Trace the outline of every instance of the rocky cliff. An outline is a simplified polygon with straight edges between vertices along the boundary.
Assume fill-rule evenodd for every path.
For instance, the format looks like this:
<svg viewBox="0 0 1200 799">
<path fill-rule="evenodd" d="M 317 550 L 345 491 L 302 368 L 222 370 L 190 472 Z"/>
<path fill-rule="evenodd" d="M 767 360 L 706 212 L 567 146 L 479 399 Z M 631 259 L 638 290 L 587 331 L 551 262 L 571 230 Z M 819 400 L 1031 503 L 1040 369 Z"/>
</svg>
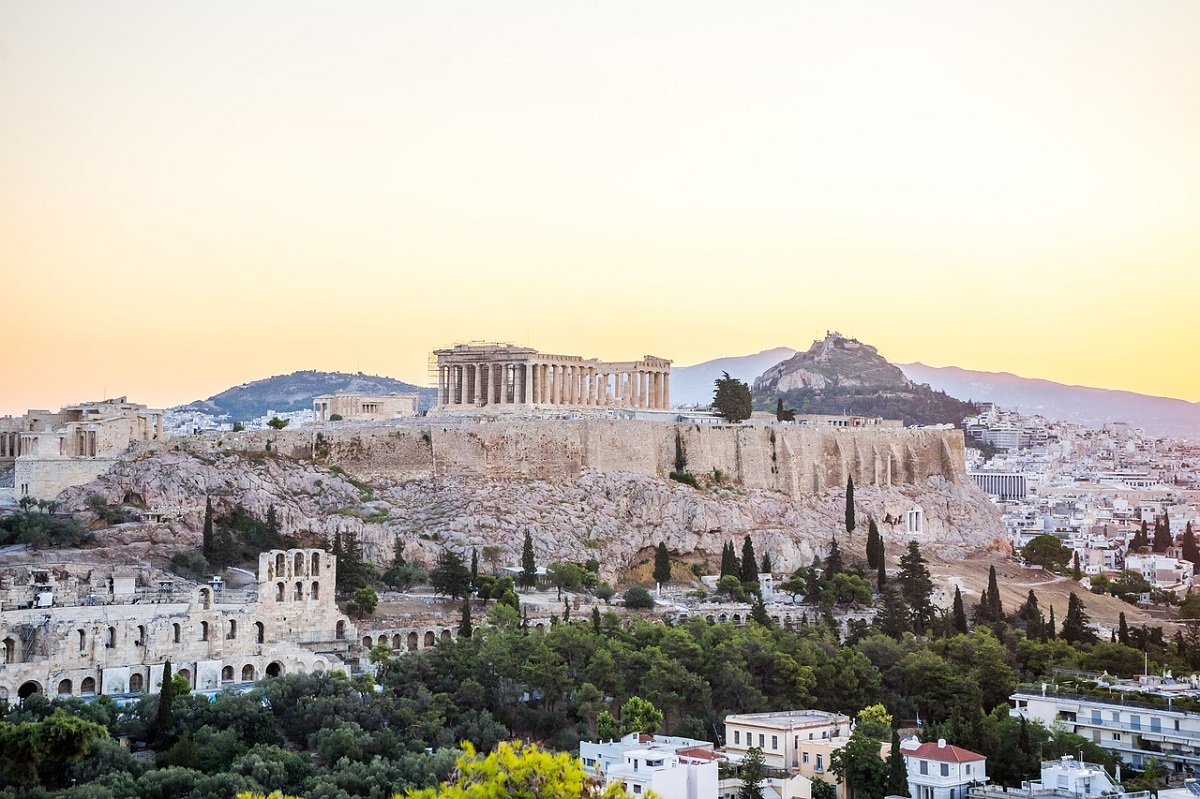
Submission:
<svg viewBox="0 0 1200 799">
<path fill-rule="evenodd" d="M 865 541 L 866 517 L 876 518 L 886 539 L 897 548 L 909 538 L 898 520 L 915 507 L 924 511 L 924 531 L 917 537 L 928 550 L 953 556 L 974 549 L 1005 549 L 999 515 L 973 485 L 933 476 L 903 485 L 858 487 L 855 494 L 862 528 L 848 541 L 843 530 L 844 498 L 838 487 L 795 498 L 773 491 L 748 489 L 725 483 L 700 490 L 647 475 L 586 469 L 551 480 L 455 475 L 403 480 L 378 476 L 365 482 L 314 463 L 277 455 L 162 451 L 122 462 L 95 482 L 62 494 L 63 506 L 87 514 L 86 496 L 99 493 L 110 503 L 150 509 L 176 509 L 179 517 L 167 525 L 129 525 L 98 533 L 101 545 L 131 547 L 142 558 L 198 546 L 206 497 L 212 497 L 218 515 L 240 504 L 261 519 L 274 504 L 283 533 L 353 531 L 360 536 L 367 557 L 382 565 L 391 560 L 394 541 L 399 537 L 409 558 L 431 564 L 440 548 L 500 546 L 502 564 L 517 564 L 525 529 L 531 531 L 539 561 L 599 559 L 605 578 L 616 579 L 664 540 L 675 557 L 688 561 L 717 563 L 723 543 L 750 535 L 758 553 L 769 553 L 778 570 L 790 570 L 825 552 L 834 531 L 845 548 L 857 550 Z"/>
</svg>

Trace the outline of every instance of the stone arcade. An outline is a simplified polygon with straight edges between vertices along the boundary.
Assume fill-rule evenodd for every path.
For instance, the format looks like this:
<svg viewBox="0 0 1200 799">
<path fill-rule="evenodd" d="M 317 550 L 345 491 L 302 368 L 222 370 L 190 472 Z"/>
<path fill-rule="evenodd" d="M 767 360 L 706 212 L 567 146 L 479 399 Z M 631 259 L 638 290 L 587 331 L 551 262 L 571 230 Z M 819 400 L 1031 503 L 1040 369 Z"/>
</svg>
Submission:
<svg viewBox="0 0 1200 799">
<path fill-rule="evenodd" d="M 509 411 L 551 408 L 622 408 L 669 409 L 670 360 L 648 355 L 637 361 L 623 362 L 605 362 L 578 356 L 545 354 L 533 349 L 510 344 L 472 343 L 436 350 L 438 374 L 438 399 L 435 412 L 457 412 L 478 410 Z"/>
</svg>

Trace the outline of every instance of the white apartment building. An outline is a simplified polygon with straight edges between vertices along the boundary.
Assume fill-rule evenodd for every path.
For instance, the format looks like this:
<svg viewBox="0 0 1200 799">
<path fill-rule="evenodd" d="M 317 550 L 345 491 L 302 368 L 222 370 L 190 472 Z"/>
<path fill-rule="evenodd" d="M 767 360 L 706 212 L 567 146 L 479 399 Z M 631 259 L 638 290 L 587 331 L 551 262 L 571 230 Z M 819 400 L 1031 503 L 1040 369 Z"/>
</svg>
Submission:
<svg viewBox="0 0 1200 799">
<path fill-rule="evenodd" d="M 986 782 L 986 757 L 962 748 L 947 744 L 945 740 L 921 743 L 914 737 L 901 743 L 901 751 L 905 759 L 909 782 L 909 794 L 912 799 L 965 799 L 969 788 Z"/>
<path fill-rule="evenodd" d="M 1192 585 L 1193 565 L 1189 562 L 1157 553 L 1136 553 L 1125 555 L 1124 569 L 1139 573 L 1155 588 L 1170 590 L 1185 590 Z"/>
<path fill-rule="evenodd" d="M 1172 700 L 1164 697 L 1162 706 L 1126 699 L 1119 695 L 1111 699 L 1073 694 L 1051 692 L 1043 689 L 1042 693 L 1016 693 L 1010 698 L 1014 708 L 1009 713 L 1050 726 L 1058 721 L 1066 724 L 1069 730 L 1119 754 L 1123 760 L 1137 768 L 1143 768 L 1146 759 L 1155 758 L 1179 771 L 1200 767 L 1200 713 L 1173 709 Z"/>
<path fill-rule="evenodd" d="M 716 799 L 718 792 L 718 761 L 723 759 L 710 742 L 674 736 L 652 736 L 632 732 L 618 741 L 602 742 L 581 742 L 580 757 L 588 773 L 603 780 L 606 787 L 614 784 L 621 785 L 630 796 L 642 796 L 651 790 L 661 799 Z"/>
</svg>

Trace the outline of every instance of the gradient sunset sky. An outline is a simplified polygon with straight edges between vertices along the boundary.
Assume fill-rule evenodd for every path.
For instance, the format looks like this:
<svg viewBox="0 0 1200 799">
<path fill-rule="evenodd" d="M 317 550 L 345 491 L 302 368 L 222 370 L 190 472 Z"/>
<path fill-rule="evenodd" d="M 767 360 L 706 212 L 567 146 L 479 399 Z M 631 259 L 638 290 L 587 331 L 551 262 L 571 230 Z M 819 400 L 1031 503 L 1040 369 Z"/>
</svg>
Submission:
<svg viewBox="0 0 1200 799">
<path fill-rule="evenodd" d="M 6 2 L 0 15 L 0 414 L 118 395 L 159 407 L 205 397 L 237 383 L 300 369 L 360 371 L 425 383 L 428 352 L 459 340 L 507 340 L 548 351 L 624 360 L 651 353 L 685 364 L 782 345 L 804 348 L 831 328 L 873 344 L 891 361 L 953 365 L 1200 401 L 1200 46 L 1200 2 L 628 2 Z"/>
</svg>

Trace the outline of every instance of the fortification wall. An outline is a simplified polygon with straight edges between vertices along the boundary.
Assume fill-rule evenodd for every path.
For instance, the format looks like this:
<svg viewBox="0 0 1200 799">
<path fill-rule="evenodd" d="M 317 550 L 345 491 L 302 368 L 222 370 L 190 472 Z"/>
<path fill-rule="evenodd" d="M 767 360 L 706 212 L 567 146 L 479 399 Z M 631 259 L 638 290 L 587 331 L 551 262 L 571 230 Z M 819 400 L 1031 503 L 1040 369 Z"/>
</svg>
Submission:
<svg viewBox="0 0 1200 799">
<path fill-rule="evenodd" d="M 272 449 L 284 455 L 339 466 L 357 477 L 406 480 L 453 476 L 558 480 L 575 478 L 583 468 L 666 478 L 675 468 L 678 441 L 687 460 L 686 471 L 702 475 L 717 471 L 749 488 L 774 490 L 796 498 L 844 485 L 851 476 L 857 485 L 887 486 L 918 483 L 937 475 L 957 484 L 967 478 L 962 431 L 936 429 L 830 428 L 789 425 L 699 425 L 608 419 L 556 420 L 510 420 L 475 423 L 351 426 L 321 430 L 246 431 L 238 433 L 212 433 L 173 441 L 171 445 L 191 451 L 218 449 L 252 452 Z"/>
</svg>

